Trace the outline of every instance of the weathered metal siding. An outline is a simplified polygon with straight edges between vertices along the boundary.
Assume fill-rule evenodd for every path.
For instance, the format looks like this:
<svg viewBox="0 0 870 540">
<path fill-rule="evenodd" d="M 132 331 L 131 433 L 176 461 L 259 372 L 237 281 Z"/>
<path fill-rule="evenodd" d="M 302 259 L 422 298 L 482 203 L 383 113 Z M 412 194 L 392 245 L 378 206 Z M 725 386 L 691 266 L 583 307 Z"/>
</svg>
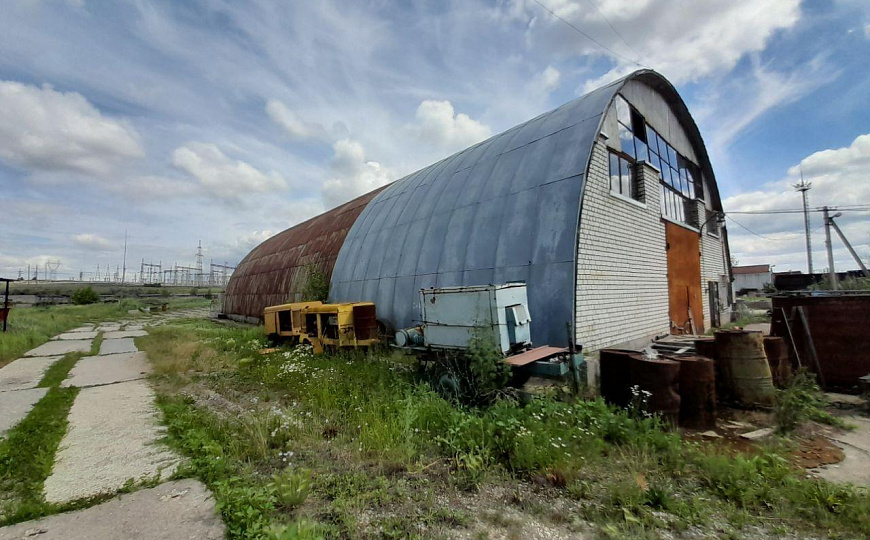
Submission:
<svg viewBox="0 0 870 540">
<path fill-rule="evenodd" d="M 340 249 L 349 230 L 365 207 L 382 189 L 378 189 L 286 230 L 265 241 L 249 253 L 240 263 L 231 278 L 224 296 L 222 309 L 224 313 L 253 318 L 262 318 L 263 308 L 299 298 L 308 282 L 308 265 L 313 263 L 330 278 Z"/>
<path fill-rule="evenodd" d="M 537 344 L 565 345 L 574 322 L 577 238 L 581 204 L 592 148 L 614 95 L 630 80 L 638 80 L 662 94 L 694 142 L 700 142 L 699 132 L 674 88 L 659 74 L 643 69 L 395 182 L 370 203 L 353 227 L 340 251 L 331 285 L 331 301 L 375 301 L 380 319 L 397 328 L 411 326 L 420 315 L 419 289 L 431 287 L 487 285 L 518 281 L 527 283 L 533 341 Z M 705 176 L 711 180 L 714 199 L 719 201 L 703 143 L 696 144 Z"/>
<path fill-rule="evenodd" d="M 851 389 L 858 385 L 859 378 L 870 373 L 870 294 L 839 295 L 831 294 L 823 296 L 810 296 L 806 295 L 774 297 L 771 334 L 784 338 L 787 343 L 791 344 L 783 313 L 783 309 L 788 317 L 802 365 L 814 372 L 818 373 L 805 328 L 797 310 L 803 308 L 821 369 L 822 377 L 825 387 Z"/>
</svg>

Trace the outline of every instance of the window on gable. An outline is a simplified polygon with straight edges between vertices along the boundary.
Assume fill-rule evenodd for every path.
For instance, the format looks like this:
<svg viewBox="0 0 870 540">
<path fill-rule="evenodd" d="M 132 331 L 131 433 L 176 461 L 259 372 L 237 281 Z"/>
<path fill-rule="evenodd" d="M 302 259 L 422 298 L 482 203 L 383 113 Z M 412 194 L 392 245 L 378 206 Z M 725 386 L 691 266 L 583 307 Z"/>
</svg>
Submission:
<svg viewBox="0 0 870 540">
<path fill-rule="evenodd" d="M 614 152 L 609 153 L 609 165 L 610 187 L 611 192 L 616 193 L 629 198 L 640 200 L 639 190 L 637 184 L 637 178 L 634 163 L 625 157 Z"/>
</svg>

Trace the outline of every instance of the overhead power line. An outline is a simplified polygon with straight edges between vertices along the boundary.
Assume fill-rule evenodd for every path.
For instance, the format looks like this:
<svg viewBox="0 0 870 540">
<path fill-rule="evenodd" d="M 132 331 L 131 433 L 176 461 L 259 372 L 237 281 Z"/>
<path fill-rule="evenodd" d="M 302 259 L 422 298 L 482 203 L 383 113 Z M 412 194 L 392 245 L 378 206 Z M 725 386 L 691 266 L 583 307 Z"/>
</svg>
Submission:
<svg viewBox="0 0 870 540">
<path fill-rule="evenodd" d="M 778 209 L 776 210 L 740 211 L 728 211 L 727 214 L 746 215 L 762 215 L 787 214 L 804 213 L 803 209 Z M 852 211 L 861 212 L 870 211 L 870 205 L 847 205 L 843 206 L 830 206 L 828 210 L 845 211 Z M 820 207 L 816 208 L 807 209 L 808 212 L 824 212 L 823 208 Z"/>
<path fill-rule="evenodd" d="M 628 42 L 622 35 L 613 25 L 605 15 L 598 5 L 596 0 L 587 0 L 596 10 L 602 18 L 607 24 L 611 29 L 620 39 L 633 54 L 640 60 L 642 55 L 639 54 Z"/>
<path fill-rule="evenodd" d="M 572 23 L 557 14 L 547 6 L 538 0 L 534 0 L 536 3 L 553 16 L 603 49 L 609 52 L 613 55 L 625 60 L 640 67 L 647 67 L 637 61 L 630 58 L 613 50 L 591 36 Z"/>
<path fill-rule="evenodd" d="M 771 238 L 755 232 L 738 222 L 726 214 L 726 218 L 733 222 L 733 223 L 737 225 L 751 234 L 763 239 L 771 241 L 776 240 Z"/>
</svg>

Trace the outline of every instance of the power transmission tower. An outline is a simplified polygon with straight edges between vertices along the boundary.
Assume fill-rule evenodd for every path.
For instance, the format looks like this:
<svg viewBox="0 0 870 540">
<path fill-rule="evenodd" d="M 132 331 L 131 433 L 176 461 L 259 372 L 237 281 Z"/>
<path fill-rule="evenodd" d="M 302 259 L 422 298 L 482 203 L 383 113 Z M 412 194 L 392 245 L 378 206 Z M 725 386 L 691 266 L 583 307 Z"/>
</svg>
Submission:
<svg viewBox="0 0 870 540">
<path fill-rule="evenodd" d="M 125 230 L 125 235 L 123 255 L 123 268 L 121 278 L 121 284 L 124 284 L 126 276 L 126 266 L 127 244 L 127 230 Z"/>
<path fill-rule="evenodd" d="M 201 285 L 203 277 L 203 255 L 202 250 L 201 239 L 198 243 L 196 258 L 196 285 Z"/>
<path fill-rule="evenodd" d="M 803 209 L 805 226 L 806 246 L 807 254 L 808 274 L 812 275 L 813 273 L 812 251 L 811 246 L 810 223 L 808 208 L 808 192 L 812 186 L 812 182 L 805 182 L 801 170 L 801 182 L 791 186 L 798 191 L 801 192 L 803 201 Z"/>
</svg>

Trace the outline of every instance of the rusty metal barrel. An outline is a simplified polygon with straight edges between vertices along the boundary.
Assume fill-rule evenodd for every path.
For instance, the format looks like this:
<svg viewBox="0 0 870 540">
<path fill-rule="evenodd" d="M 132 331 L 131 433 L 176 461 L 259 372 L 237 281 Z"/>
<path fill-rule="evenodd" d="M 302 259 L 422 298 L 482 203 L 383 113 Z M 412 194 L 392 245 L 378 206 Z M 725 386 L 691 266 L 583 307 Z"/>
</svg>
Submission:
<svg viewBox="0 0 870 540">
<path fill-rule="evenodd" d="M 680 363 L 672 360 L 664 359 L 648 359 L 641 355 L 630 357 L 630 380 L 632 386 L 637 386 L 640 392 L 649 392 L 647 407 L 648 412 L 661 415 L 666 422 L 673 425 L 678 425 L 680 409 L 679 381 Z"/>
<path fill-rule="evenodd" d="M 737 403 L 744 406 L 773 406 L 775 398 L 775 391 L 772 381 L 771 371 L 764 350 L 762 333 L 742 330 L 727 330 L 715 332 L 717 355 L 717 377 L 725 377 L 721 387 L 726 388 Z"/>
<path fill-rule="evenodd" d="M 715 428 L 716 416 L 715 369 L 713 360 L 702 356 L 692 355 L 677 355 L 667 357 L 676 360 L 680 363 L 679 380 L 680 408 L 679 417 L 680 425 L 688 428 L 706 430 Z"/>
<path fill-rule="evenodd" d="M 774 385 L 781 388 L 787 386 L 791 381 L 793 374 L 788 345 L 784 338 L 773 336 L 765 336 L 763 339 L 764 350 L 769 364 Z"/>
<path fill-rule="evenodd" d="M 602 349 L 599 354 L 600 387 L 602 396 L 608 404 L 626 408 L 631 401 L 630 358 L 642 358 L 642 353 L 637 351 L 617 349 Z"/>
<path fill-rule="evenodd" d="M 704 357 L 713 360 L 716 358 L 716 347 L 715 338 L 711 337 L 703 337 L 695 340 L 695 350 L 698 356 Z"/>
</svg>

